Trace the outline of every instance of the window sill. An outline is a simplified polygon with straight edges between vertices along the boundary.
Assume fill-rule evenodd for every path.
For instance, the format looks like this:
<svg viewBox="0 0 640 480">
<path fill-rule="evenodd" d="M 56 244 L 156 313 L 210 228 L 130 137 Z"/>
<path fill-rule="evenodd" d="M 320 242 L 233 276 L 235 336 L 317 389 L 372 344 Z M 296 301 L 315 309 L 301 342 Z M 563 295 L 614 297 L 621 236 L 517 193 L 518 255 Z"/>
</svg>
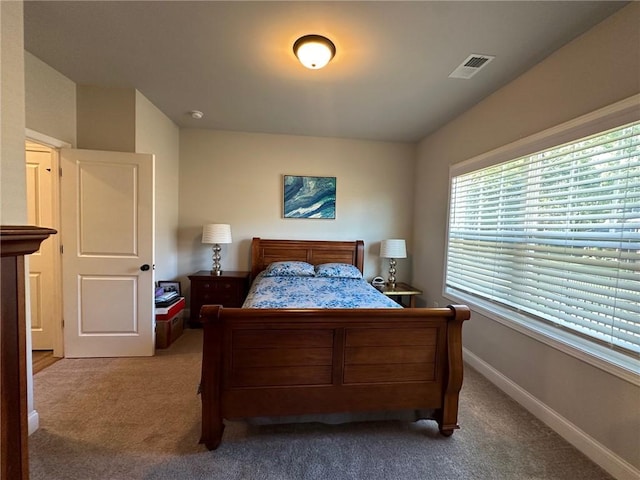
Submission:
<svg viewBox="0 0 640 480">
<path fill-rule="evenodd" d="M 514 330 L 537 340 L 541 342 L 635 385 L 640 387 L 640 358 L 636 359 L 579 337 L 567 331 L 544 323 L 522 314 L 453 289 L 445 289 L 443 296 L 450 300 L 468 305 L 470 309 Z"/>
</svg>

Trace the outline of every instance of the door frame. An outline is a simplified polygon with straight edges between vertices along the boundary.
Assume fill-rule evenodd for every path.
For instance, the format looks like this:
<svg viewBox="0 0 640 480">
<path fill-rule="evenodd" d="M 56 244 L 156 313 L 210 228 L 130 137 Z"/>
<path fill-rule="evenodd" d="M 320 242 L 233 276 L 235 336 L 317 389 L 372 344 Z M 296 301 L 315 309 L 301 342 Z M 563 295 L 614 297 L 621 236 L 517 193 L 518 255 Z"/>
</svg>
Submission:
<svg viewBox="0 0 640 480">
<path fill-rule="evenodd" d="M 54 256 L 53 263 L 55 283 L 54 308 L 57 317 L 63 320 L 56 323 L 53 334 L 53 340 L 54 344 L 53 353 L 54 357 L 64 357 L 63 307 L 62 300 L 61 233 L 60 207 L 61 203 L 60 198 L 61 193 L 60 188 L 60 165 L 59 150 L 62 148 L 70 148 L 73 146 L 67 142 L 60 140 L 27 128 L 25 131 L 25 140 L 39 144 L 52 150 L 52 170 L 59 173 L 52 176 L 53 225 L 49 226 L 59 231 L 57 235 L 52 235 L 50 238 L 54 245 L 54 251 L 59 253 Z M 27 333 L 29 340 L 28 344 L 31 344 L 31 319 L 29 314 L 28 317 Z"/>
</svg>

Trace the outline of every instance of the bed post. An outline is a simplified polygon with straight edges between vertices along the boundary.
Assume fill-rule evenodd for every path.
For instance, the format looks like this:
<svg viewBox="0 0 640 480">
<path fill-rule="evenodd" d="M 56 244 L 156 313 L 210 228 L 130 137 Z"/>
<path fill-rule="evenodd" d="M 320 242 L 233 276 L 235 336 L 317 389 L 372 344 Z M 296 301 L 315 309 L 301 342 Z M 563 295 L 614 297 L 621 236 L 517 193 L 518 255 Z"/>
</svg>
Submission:
<svg viewBox="0 0 640 480">
<path fill-rule="evenodd" d="M 221 442 L 224 426 L 222 415 L 221 395 L 222 381 L 222 357 L 223 325 L 219 317 L 222 306 L 218 305 L 202 306 L 200 314 L 200 321 L 203 326 L 203 345 L 202 368 L 200 390 L 202 406 L 202 429 L 200 443 L 204 443 L 209 450 L 215 450 Z"/>
<path fill-rule="evenodd" d="M 362 240 L 357 240 L 356 243 L 356 259 L 355 264 L 358 269 L 362 272 L 364 273 L 364 241 Z"/>
<path fill-rule="evenodd" d="M 250 282 L 254 282 L 253 281 L 257 275 L 264 267 L 257 264 L 260 257 L 260 237 L 253 237 L 251 245 L 251 259 L 250 257 L 251 265 L 251 275 Z"/>
<path fill-rule="evenodd" d="M 468 307 L 461 305 L 449 305 L 448 307 L 455 314 L 447 323 L 447 360 L 448 364 L 445 373 L 445 385 L 443 391 L 443 396 L 442 409 L 437 415 L 440 433 L 445 436 L 451 436 L 454 430 L 460 428 L 457 423 L 458 401 L 459 393 L 462 387 L 463 375 L 462 340 L 462 322 L 470 318 L 470 311 Z"/>
</svg>

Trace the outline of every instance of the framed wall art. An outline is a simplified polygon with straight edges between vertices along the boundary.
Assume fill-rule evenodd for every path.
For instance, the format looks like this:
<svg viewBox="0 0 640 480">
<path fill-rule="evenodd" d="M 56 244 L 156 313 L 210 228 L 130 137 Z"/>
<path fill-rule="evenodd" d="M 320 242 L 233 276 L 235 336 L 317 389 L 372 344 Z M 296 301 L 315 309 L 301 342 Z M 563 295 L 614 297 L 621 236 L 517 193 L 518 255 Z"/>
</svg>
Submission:
<svg viewBox="0 0 640 480">
<path fill-rule="evenodd" d="M 336 211 L 336 177 L 299 176 L 289 175 L 284 175 L 283 188 L 283 214 L 284 218 L 302 218 L 335 219 Z"/>
</svg>

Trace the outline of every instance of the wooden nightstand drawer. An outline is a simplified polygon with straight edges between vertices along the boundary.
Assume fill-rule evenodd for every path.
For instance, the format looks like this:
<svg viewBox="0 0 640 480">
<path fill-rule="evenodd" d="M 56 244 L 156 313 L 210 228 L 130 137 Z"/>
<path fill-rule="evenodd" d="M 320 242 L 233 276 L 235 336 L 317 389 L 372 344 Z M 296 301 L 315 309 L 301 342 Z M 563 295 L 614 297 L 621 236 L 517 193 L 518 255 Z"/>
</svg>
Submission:
<svg viewBox="0 0 640 480">
<path fill-rule="evenodd" d="M 239 284 L 242 282 L 232 281 L 209 281 L 198 283 L 197 288 L 203 292 L 227 292 L 233 290 L 238 290 Z"/>
<path fill-rule="evenodd" d="M 225 307 L 241 307 L 248 291 L 249 285 L 249 272 L 241 272 L 229 271 L 217 276 L 211 274 L 211 271 L 200 271 L 188 277 L 191 282 L 190 305 L 190 326 L 198 326 L 198 319 L 200 310 L 203 305 L 215 304 L 219 304 Z"/>
<path fill-rule="evenodd" d="M 207 291 L 199 296 L 201 297 L 203 304 L 217 303 L 215 304 L 224 304 L 234 300 L 235 304 L 240 297 L 238 289 L 224 291 L 223 290 L 211 292 Z"/>
</svg>

